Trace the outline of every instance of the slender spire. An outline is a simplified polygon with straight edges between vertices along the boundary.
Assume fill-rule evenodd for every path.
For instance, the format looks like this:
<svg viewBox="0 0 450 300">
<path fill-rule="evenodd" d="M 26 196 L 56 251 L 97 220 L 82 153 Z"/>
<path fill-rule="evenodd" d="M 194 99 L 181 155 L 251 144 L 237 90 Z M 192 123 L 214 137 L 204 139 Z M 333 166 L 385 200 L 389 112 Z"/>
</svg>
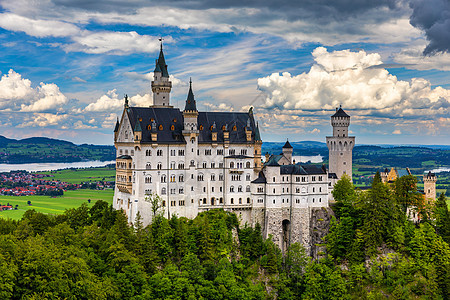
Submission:
<svg viewBox="0 0 450 300">
<path fill-rule="evenodd" d="M 119 120 L 118 117 L 116 123 L 115 127 L 114 132 L 118 132 L 119 128 Z"/>
<path fill-rule="evenodd" d="M 259 124 L 257 121 L 257 124 L 255 132 L 255 140 L 257 141 L 261 141 L 261 138 L 259 128 Z"/>
<path fill-rule="evenodd" d="M 124 98 L 125 98 L 125 100 L 124 107 L 127 108 L 129 107 L 129 103 L 127 93 Z"/>
<path fill-rule="evenodd" d="M 190 82 L 189 90 L 186 102 L 185 109 L 183 110 L 188 111 L 197 111 L 196 104 L 196 103 L 192 89 L 192 81 L 190 77 Z"/>
</svg>

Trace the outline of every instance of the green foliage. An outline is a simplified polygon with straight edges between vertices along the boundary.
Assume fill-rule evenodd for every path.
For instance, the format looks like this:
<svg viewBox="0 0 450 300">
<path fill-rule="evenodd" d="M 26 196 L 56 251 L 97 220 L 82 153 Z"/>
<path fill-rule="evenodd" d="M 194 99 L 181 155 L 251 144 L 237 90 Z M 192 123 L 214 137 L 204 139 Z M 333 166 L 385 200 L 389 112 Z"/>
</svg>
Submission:
<svg viewBox="0 0 450 300">
<path fill-rule="evenodd" d="M 448 207 L 446 203 L 446 198 L 444 193 L 441 194 L 436 201 L 433 211 L 433 215 L 435 222 L 436 230 L 439 235 L 443 238 L 443 240 L 450 244 L 450 213 Z"/>
</svg>

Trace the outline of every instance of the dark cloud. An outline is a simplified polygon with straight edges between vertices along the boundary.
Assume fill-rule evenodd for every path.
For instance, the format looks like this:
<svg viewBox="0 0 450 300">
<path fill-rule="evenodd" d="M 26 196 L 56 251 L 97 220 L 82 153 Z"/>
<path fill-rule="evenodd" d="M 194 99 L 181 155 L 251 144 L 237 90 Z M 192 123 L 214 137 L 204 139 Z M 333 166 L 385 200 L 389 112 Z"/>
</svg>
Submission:
<svg viewBox="0 0 450 300">
<path fill-rule="evenodd" d="M 293 21 L 305 19 L 318 19 L 324 22 L 335 20 L 342 20 L 350 17 L 354 17 L 373 9 L 386 8 L 390 10 L 394 10 L 401 7 L 402 0 L 361 0 L 357 1 L 351 0 L 301 0 L 297 1 L 287 0 L 251 0 L 247 1 L 237 0 L 193 0 L 189 1 L 179 0 L 168 0 L 158 3 L 154 1 L 134 0 L 127 1 L 119 0 L 100 1 L 84 0 L 52 0 L 56 6 L 62 6 L 70 8 L 76 8 L 89 11 L 105 12 L 109 12 L 113 11 L 117 13 L 123 12 L 127 14 L 140 8 L 153 6 L 155 5 L 197 10 L 214 9 L 241 8 L 258 9 L 262 11 L 263 18 L 282 18 L 289 21 Z M 386 15 L 382 16 L 380 14 L 380 19 L 385 19 Z"/>
<path fill-rule="evenodd" d="M 429 43 L 423 52 L 426 56 L 438 52 L 450 52 L 450 0 L 413 0 L 410 4 L 410 6 L 413 10 L 410 20 L 411 25 L 424 31 Z"/>
</svg>

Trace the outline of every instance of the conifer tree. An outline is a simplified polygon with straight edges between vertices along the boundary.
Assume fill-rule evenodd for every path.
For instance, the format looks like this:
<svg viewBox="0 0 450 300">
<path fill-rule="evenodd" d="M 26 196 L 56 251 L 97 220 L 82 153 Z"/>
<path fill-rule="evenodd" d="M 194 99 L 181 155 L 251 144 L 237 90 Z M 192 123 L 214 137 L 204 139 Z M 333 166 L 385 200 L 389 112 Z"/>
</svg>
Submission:
<svg viewBox="0 0 450 300">
<path fill-rule="evenodd" d="M 435 225 L 437 233 L 442 237 L 444 241 L 450 244 L 450 215 L 447 203 L 446 202 L 446 198 L 444 193 L 442 193 L 435 202 L 435 206 L 433 210 L 433 213 L 435 221 Z"/>
</svg>

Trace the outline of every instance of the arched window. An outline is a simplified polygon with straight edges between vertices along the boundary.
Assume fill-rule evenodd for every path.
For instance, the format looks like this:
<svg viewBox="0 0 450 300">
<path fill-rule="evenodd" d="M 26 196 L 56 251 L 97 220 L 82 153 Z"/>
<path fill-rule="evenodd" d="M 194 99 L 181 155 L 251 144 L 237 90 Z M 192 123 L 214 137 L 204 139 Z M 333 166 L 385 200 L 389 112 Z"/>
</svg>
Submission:
<svg viewBox="0 0 450 300">
<path fill-rule="evenodd" d="M 151 176 L 146 176 L 145 179 L 145 183 L 151 183 L 152 181 L 152 180 Z"/>
<path fill-rule="evenodd" d="M 250 185 L 247 185 L 246 188 L 246 192 L 250 192 Z"/>
<path fill-rule="evenodd" d="M 164 195 L 166 194 L 166 189 L 164 186 L 161 190 L 161 194 Z"/>
<path fill-rule="evenodd" d="M 162 175 L 161 178 L 161 183 L 165 183 L 166 181 L 166 175 Z"/>
<path fill-rule="evenodd" d="M 158 162 L 157 167 L 158 170 L 161 170 L 162 168 L 162 163 L 160 162 Z"/>
<path fill-rule="evenodd" d="M 150 170 L 151 168 L 151 163 L 147 163 L 146 165 L 146 169 Z"/>
<path fill-rule="evenodd" d="M 196 161 L 192 160 L 190 162 L 190 167 L 194 167 L 195 166 L 195 162 Z"/>
<path fill-rule="evenodd" d="M 246 168 L 250 168 L 251 166 L 250 162 L 246 162 Z"/>
<path fill-rule="evenodd" d="M 171 131 L 174 131 L 175 128 L 174 125 L 171 125 Z"/>
<path fill-rule="evenodd" d="M 230 186 L 230 192 L 234 192 L 234 186 Z"/>
<path fill-rule="evenodd" d="M 230 162 L 230 168 L 234 168 L 234 162 Z"/>
<path fill-rule="evenodd" d="M 200 125 L 199 130 L 202 131 L 203 129 L 203 125 Z"/>
<path fill-rule="evenodd" d="M 233 131 L 237 131 L 237 128 L 235 124 L 232 129 Z"/>
<path fill-rule="evenodd" d="M 242 192 L 242 186 L 238 186 L 238 192 Z"/>
</svg>

